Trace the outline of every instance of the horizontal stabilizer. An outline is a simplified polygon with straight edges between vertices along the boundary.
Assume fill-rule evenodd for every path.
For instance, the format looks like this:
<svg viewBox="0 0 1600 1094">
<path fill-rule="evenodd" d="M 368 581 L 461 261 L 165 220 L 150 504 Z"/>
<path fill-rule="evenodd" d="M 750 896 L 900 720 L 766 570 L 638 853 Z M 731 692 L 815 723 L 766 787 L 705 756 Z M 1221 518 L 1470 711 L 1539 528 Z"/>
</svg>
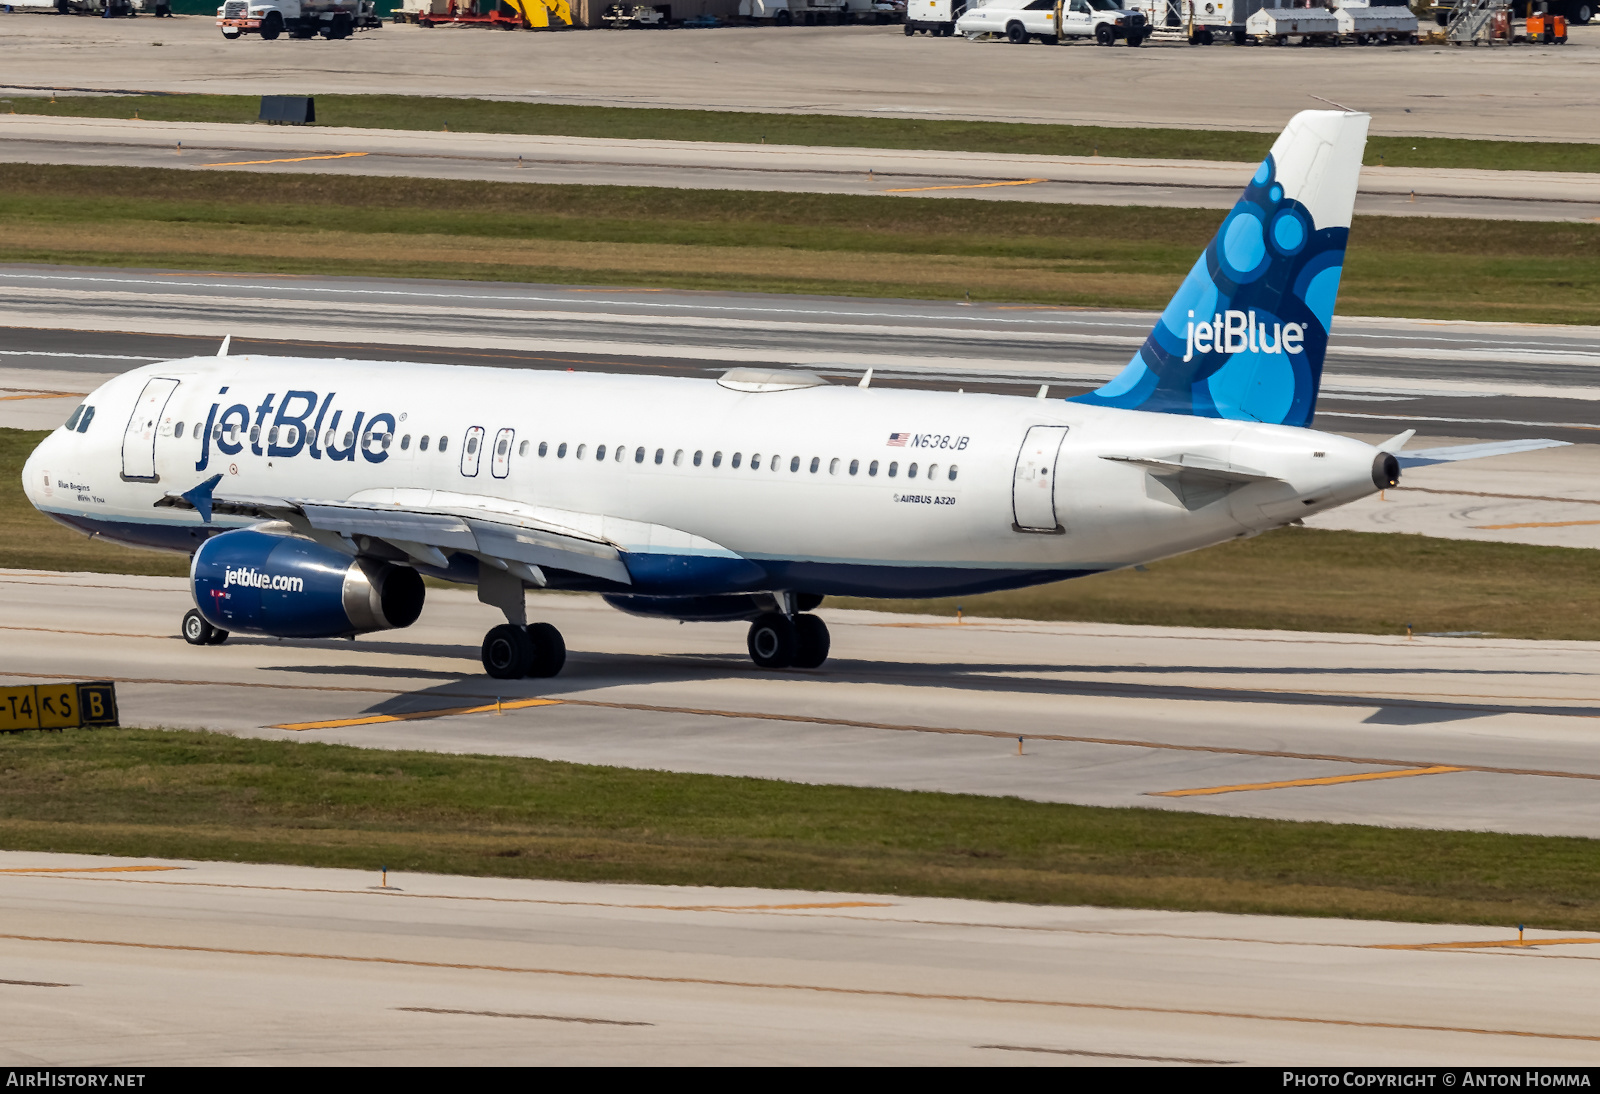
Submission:
<svg viewBox="0 0 1600 1094">
<path fill-rule="evenodd" d="M 1556 447 L 1569 446 L 1572 442 L 1549 439 L 1522 439 L 1416 450 L 1397 457 L 1401 468 L 1408 468 L 1513 454 Z"/>
<path fill-rule="evenodd" d="M 1178 475 L 1197 480 L 1209 480 L 1242 485 L 1255 482 L 1281 481 L 1277 477 L 1260 472 L 1191 455 L 1185 455 L 1161 458 L 1135 456 L 1103 455 L 1102 459 L 1139 465 L 1158 473 Z"/>
</svg>

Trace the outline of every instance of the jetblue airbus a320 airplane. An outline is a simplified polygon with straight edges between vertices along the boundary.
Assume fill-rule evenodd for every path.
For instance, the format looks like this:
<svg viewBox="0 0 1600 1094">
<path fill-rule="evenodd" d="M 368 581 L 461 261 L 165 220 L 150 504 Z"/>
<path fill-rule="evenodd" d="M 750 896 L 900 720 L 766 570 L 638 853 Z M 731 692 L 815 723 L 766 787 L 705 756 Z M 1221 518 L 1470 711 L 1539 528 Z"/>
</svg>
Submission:
<svg viewBox="0 0 1600 1094">
<path fill-rule="evenodd" d="M 554 676 L 566 659 L 562 636 L 548 623 L 526 623 L 526 588 L 595 590 L 624 612 L 683 620 L 750 620 L 749 654 L 762 668 L 817 667 L 829 656 L 829 631 L 812 610 L 826 594 L 928 598 L 1014 588 L 1122 568 L 1271 529 L 1396 484 L 1400 439 L 1380 447 L 1310 429 L 1340 277 L 1369 116 L 1320 110 L 1294 116 L 1129 366 L 1100 390 L 1071 400 L 836 386 L 806 371 L 734 369 L 717 380 L 226 355 L 142 366 L 100 387 L 29 457 L 24 474 L 29 500 L 61 523 L 113 541 L 190 553 L 194 603 L 181 628 L 191 644 L 219 643 L 232 631 L 287 637 L 345 636 L 413 624 L 424 606 L 423 574 L 476 585 L 480 599 L 506 615 L 484 638 L 482 662 L 492 677 Z"/>
</svg>

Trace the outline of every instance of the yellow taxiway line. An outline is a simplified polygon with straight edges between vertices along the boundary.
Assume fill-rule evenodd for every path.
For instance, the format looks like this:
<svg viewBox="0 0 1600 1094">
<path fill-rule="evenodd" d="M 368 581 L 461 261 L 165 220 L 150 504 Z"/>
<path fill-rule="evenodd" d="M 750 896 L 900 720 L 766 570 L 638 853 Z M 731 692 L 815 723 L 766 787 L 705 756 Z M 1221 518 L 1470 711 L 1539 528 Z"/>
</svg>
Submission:
<svg viewBox="0 0 1600 1094">
<path fill-rule="evenodd" d="M 542 698 L 520 699 L 466 707 L 443 708 L 395 714 L 383 714 L 325 721 L 273 725 L 266 728 L 294 731 L 306 731 L 428 719 L 448 716 L 491 713 L 550 705 L 560 705 L 560 700 Z"/>
<path fill-rule="evenodd" d="M 978 184 L 944 185 L 909 188 L 888 189 L 882 192 L 889 193 L 898 193 L 985 188 L 1028 185 L 1050 181 L 1044 178 L 1029 178 L 1031 179 L 1001 181 Z"/>
<path fill-rule="evenodd" d="M 156 872 L 188 869 L 185 867 L 161 865 L 127 865 L 104 867 L 52 867 L 8 868 L 0 869 L 0 874 L 59 874 Z"/>
<path fill-rule="evenodd" d="M 346 153 L 318 155 L 290 158 L 205 164 L 197 165 L 209 168 L 301 162 L 317 160 L 328 160 L 366 156 L 367 152 L 348 152 Z"/>
<path fill-rule="evenodd" d="M 1442 951 L 1467 949 L 1522 948 L 1564 945 L 1600 944 L 1600 937 L 1563 937 L 1540 939 L 1519 939 L 1411 944 L 1393 944 L 1375 945 L 1368 948 L 1391 950 Z"/>
<path fill-rule="evenodd" d="M 1555 528 L 1600 525 L 1600 520 L 1577 520 L 1573 521 L 1509 523 L 1478 526 L 1472 526 L 1479 530 L 1499 530 L 1541 528 Z"/>
<path fill-rule="evenodd" d="M 1162 792 L 1152 792 L 1148 796 L 1182 797 L 1211 795 L 1236 792 L 1341 784 L 1345 783 L 1457 772 L 1467 769 L 1453 766 L 1433 766 L 1398 770 L 1249 784 L 1240 784 L 1215 787 L 1184 789 Z"/>
</svg>

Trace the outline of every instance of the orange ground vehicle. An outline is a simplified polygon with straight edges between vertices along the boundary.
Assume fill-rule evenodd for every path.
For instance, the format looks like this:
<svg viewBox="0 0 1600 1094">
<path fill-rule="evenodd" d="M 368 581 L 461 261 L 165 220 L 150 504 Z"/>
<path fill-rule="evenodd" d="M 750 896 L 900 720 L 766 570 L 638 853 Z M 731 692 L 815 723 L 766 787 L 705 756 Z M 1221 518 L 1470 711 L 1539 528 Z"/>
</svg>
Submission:
<svg viewBox="0 0 1600 1094">
<path fill-rule="evenodd" d="M 1567 40 L 1567 22 L 1565 16 L 1558 14 L 1551 14 L 1543 12 L 1530 12 L 1526 22 L 1526 34 L 1529 41 L 1550 44 L 1565 44 Z"/>
</svg>

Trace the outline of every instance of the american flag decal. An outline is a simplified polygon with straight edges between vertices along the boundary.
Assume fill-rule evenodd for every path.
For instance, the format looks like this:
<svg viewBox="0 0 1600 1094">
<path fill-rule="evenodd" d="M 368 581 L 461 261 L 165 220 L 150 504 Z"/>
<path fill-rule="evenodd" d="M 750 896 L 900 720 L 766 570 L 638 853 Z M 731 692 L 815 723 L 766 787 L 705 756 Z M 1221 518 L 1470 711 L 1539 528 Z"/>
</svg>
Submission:
<svg viewBox="0 0 1600 1094">
<path fill-rule="evenodd" d="M 891 447 L 904 447 L 910 437 L 910 433 L 903 433 L 897 432 L 890 434 L 887 445 Z"/>
</svg>

